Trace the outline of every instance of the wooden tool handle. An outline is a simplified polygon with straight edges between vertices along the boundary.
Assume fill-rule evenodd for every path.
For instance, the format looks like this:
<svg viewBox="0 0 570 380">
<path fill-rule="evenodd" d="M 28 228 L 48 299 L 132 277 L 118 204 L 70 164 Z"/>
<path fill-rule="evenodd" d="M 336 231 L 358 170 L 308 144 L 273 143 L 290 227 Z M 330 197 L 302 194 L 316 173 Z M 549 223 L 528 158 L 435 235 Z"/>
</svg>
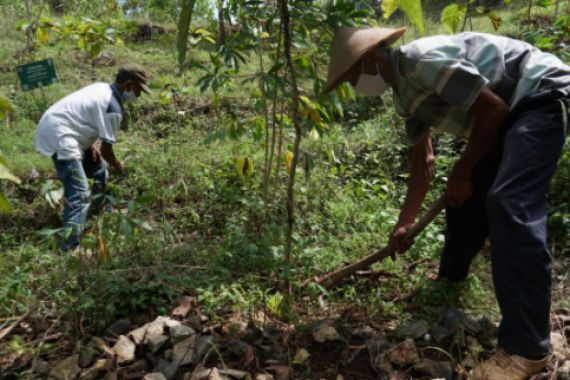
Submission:
<svg viewBox="0 0 570 380">
<path fill-rule="evenodd" d="M 317 281 L 318 284 L 326 288 L 332 287 L 342 280 L 344 278 L 351 275 L 357 271 L 365 269 L 373 263 L 381 260 L 395 253 L 395 248 L 389 244 L 389 245 L 357 262 L 349 265 L 324 276 Z M 403 238 L 405 240 L 412 240 L 429 225 L 434 218 L 438 215 L 445 206 L 445 200 L 443 196 L 436 201 L 424 216 L 407 231 Z"/>
</svg>

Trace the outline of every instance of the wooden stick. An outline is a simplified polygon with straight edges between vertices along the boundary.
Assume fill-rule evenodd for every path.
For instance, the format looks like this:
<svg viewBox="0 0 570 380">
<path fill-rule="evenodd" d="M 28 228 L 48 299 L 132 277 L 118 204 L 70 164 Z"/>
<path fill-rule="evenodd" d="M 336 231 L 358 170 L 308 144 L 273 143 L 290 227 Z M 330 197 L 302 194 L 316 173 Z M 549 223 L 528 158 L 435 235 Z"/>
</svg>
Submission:
<svg viewBox="0 0 570 380">
<path fill-rule="evenodd" d="M 324 276 L 315 282 L 325 288 L 330 288 L 339 283 L 342 279 L 355 273 L 356 271 L 365 269 L 373 263 L 381 260 L 395 253 L 395 248 L 389 245 L 357 262 L 349 265 Z M 423 217 L 415 224 L 411 227 L 403 238 L 405 240 L 412 240 L 429 225 L 434 218 L 438 215 L 445 206 L 445 200 L 443 196 L 437 200 Z"/>
<path fill-rule="evenodd" d="M 1 331 L 0 332 L 0 341 L 8 335 L 15 328 L 22 322 L 26 319 L 37 309 L 38 305 L 36 305 L 31 308 L 30 308 L 21 316 L 9 326 Z"/>
</svg>

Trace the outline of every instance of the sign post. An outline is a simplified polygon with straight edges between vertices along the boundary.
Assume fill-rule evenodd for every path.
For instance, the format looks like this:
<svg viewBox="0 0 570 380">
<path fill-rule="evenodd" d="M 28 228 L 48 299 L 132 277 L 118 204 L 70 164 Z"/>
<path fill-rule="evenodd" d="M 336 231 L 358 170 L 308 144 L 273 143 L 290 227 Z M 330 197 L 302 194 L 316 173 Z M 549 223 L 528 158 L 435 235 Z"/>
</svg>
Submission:
<svg viewBox="0 0 570 380">
<path fill-rule="evenodd" d="M 18 66 L 17 69 L 18 76 L 23 90 L 27 91 L 46 86 L 59 82 L 52 59 L 50 58 L 44 60 Z"/>
</svg>

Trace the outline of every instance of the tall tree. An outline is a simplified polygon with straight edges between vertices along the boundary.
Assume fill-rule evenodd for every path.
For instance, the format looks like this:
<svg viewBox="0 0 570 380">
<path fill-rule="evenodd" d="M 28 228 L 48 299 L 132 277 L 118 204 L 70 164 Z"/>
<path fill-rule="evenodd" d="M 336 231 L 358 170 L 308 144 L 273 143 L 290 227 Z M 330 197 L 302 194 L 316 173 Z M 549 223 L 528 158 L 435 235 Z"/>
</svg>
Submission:
<svg viewBox="0 0 570 380">
<path fill-rule="evenodd" d="M 177 45 L 178 53 L 179 73 L 182 74 L 184 70 L 184 68 L 186 57 L 189 30 L 193 11 L 196 0 L 182 0 L 181 5 L 181 9 L 179 18 L 178 23 L 178 28 Z"/>
</svg>

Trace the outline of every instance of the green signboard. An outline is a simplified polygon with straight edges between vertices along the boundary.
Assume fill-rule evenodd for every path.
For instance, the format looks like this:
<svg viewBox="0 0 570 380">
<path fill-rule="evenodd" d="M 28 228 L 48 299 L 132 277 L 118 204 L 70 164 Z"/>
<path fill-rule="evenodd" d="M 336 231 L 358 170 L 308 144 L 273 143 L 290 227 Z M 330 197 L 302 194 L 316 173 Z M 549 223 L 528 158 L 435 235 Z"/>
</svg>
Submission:
<svg viewBox="0 0 570 380">
<path fill-rule="evenodd" d="M 24 91 L 28 91 L 34 89 L 50 85 L 59 82 L 52 59 L 51 58 L 27 64 L 18 66 L 17 71 L 20 82 Z"/>
</svg>

